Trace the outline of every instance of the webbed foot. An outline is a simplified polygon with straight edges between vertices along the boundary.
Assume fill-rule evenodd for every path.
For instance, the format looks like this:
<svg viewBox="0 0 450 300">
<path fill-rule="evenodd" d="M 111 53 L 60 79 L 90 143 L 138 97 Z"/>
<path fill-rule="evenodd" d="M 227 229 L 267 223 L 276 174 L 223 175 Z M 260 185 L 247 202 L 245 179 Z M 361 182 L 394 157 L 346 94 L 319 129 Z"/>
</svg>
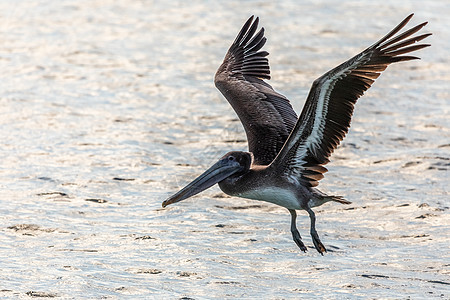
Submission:
<svg viewBox="0 0 450 300">
<path fill-rule="evenodd" d="M 318 235 L 316 231 L 315 233 L 311 233 L 313 243 L 317 251 L 322 255 L 324 255 L 324 252 L 328 252 L 327 251 L 325 247 L 320 240 Z"/>
<path fill-rule="evenodd" d="M 297 229 L 296 231 L 292 231 L 293 240 L 302 251 L 305 252 L 307 251 L 307 248 L 302 241 L 301 237 Z"/>
<path fill-rule="evenodd" d="M 307 250 L 307 248 L 304 244 L 302 240 L 299 232 L 296 226 L 296 219 L 297 215 L 295 210 L 291 209 L 288 209 L 291 215 L 291 230 L 292 236 L 294 241 L 300 249 L 304 252 L 308 251 Z"/>
</svg>

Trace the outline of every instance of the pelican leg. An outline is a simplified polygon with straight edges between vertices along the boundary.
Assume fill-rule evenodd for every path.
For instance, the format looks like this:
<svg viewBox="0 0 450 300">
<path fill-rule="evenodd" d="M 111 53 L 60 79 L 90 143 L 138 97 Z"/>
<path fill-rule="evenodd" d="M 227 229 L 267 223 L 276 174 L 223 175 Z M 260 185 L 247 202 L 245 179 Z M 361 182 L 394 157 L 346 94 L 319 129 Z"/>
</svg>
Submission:
<svg viewBox="0 0 450 300">
<path fill-rule="evenodd" d="M 307 248 L 302 241 L 300 234 L 296 226 L 296 219 L 297 217 L 296 210 L 290 209 L 288 209 L 291 215 L 291 231 L 293 238 L 294 241 L 300 249 L 304 252 L 308 251 L 307 250 Z"/>
<path fill-rule="evenodd" d="M 311 222 L 310 233 L 315 247 L 318 252 L 323 255 L 323 252 L 327 252 L 326 248 L 324 246 L 320 240 L 317 232 L 315 228 L 315 220 L 316 222 L 315 214 L 312 210 L 311 208 L 307 207 L 304 209 L 308 212 Z"/>
</svg>

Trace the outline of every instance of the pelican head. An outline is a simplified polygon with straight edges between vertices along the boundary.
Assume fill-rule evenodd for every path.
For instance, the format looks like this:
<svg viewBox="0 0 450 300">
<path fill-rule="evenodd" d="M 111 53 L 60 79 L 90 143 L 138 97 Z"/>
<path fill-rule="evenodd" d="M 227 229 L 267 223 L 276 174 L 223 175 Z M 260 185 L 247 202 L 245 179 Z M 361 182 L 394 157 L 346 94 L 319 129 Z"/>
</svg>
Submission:
<svg viewBox="0 0 450 300">
<path fill-rule="evenodd" d="M 247 172 L 250 168 L 252 161 L 252 156 L 250 152 L 233 151 L 226 154 L 217 162 L 202 174 L 178 192 L 167 199 L 162 204 L 163 207 L 184 200 L 201 192 L 207 189 L 215 184 L 232 177 L 239 176 Z"/>
</svg>

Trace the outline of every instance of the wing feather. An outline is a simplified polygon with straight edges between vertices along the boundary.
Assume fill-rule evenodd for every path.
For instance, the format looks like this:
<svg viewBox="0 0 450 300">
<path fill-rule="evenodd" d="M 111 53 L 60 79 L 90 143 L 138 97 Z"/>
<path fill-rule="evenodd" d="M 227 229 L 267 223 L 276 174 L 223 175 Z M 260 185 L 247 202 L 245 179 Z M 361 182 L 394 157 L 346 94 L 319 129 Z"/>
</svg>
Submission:
<svg viewBox="0 0 450 300">
<path fill-rule="evenodd" d="M 323 165 L 329 162 L 329 157 L 346 135 L 349 129 L 354 107 L 357 101 L 387 67 L 392 63 L 419 59 L 415 56 L 403 55 L 430 46 L 429 44 L 413 45 L 431 35 L 430 33 L 408 38 L 423 28 L 427 22 L 418 25 L 400 34 L 396 35 L 410 20 L 414 14 L 411 14 L 385 36 L 373 45 L 354 57 L 326 73 L 314 81 L 302 112 L 296 125 L 283 148 L 270 166 L 276 168 L 283 168 L 284 174 L 293 175 L 305 184 L 311 186 L 316 186 L 327 170 Z"/>
<path fill-rule="evenodd" d="M 266 41 L 263 27 L 257 32 L 259 20 L 250 17 L 244 25 L 229 49 L 215 76 L 215 84 L 231 105 L 242 122 L 248 139 L 249 151 L 254 154 L 254 164 L 265 165 L 270 164 L 279 152 L 295 125 L 297 117 L 288 99 L 274 90 L 264 79 L 270 79 L 270 70 L 267 51 L 260 51 Z"/>
</svg>

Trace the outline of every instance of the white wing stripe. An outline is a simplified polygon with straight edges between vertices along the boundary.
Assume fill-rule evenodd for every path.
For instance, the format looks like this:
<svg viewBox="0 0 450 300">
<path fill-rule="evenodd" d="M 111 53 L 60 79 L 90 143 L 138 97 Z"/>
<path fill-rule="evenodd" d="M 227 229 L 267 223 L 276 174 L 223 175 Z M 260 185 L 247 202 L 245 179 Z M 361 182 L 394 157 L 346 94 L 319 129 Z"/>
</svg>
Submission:
<svg viewBox="0 0 450 300">
<path fill-rule="evenodd" d="M 319 94 L 315 115 L 313 126 L 311 133 L 306 140 L 305 145 L 309 151 L 315 154 L 322 138 L 323 138 L 323 132 L 325 127 L 326 119 L 326 115 L 328 111 L 328 106 L 329 98 L 334 86 L 336 81 L 344 74 L 344 72 L 340 72 L 336 74 L 336 75 L 329 79 L 323 84 Z M 297 152 L 297 155 L 301 154 Z"/>
<path fill-rule="evenodd" d="M 352 72 L 352 70 L 357 68 L 361 62 L 371 59 L 362 55 L 360 57 L 356 57 L 352 64 L 346 68 L 337 72 L 332 76 L 328 78 L 322 84 L 318 83 L 321 86 L 319 94 L 317 98 L 317 103 L 312 130 L 310 134 L 305 141 L 304 144 L 299 146 L 295 154 L 294 163 L 297 168 L 300 167 L 300 172 L 303 168 L 302 165 L 306 162 L 302 159 L 307 155 L 307 149 L 311 153 L 316 156 L 320 146 L 319 146 L 322 140 L 325 127 L 327 121 L 326 117 L 328 110 L 328 105 L 335 83 Z M 297 136 L 296 142 L 301 137 Z"/>
</svg>

